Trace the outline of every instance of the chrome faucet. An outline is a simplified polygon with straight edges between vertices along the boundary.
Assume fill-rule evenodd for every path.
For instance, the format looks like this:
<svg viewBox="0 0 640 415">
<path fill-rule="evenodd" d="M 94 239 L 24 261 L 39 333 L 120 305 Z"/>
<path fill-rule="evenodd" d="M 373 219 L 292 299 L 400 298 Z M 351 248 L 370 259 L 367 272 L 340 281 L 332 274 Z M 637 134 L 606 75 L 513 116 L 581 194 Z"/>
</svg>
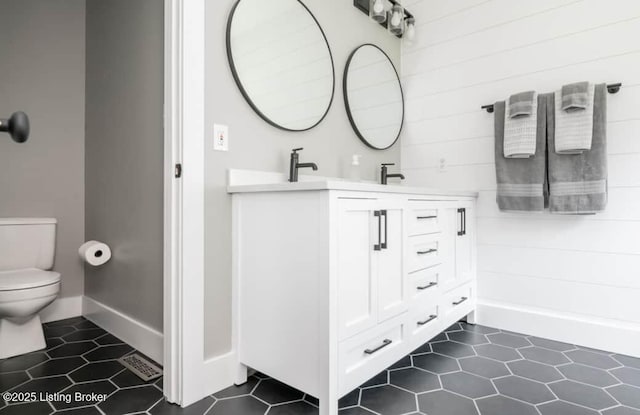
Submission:
<svg viewBox="0 0 640 415">
<path fill-rule="evenodd" d="M 292 152 L 290 162 L 290 169 L 289 182 L 298 182 L 298 169 L 303 168 L 310 168 L 314 171 L 318 171 L 318 166 L 314 163 L 299 163 L 299 156 L 298 152 L 303 150 L 303 148 L 292 149 Z"/>
<path fill-rule="evenodd" d="M 381 173 L 381 184 L 383 185 L 387 185 L 388 178 L 399 178 L 404 181 L 405 177 L 405 176 L 401 174 L 388 174 L 388 166 L 395 166 L 395 164 L 393 163 L 385 163 L 387 164 L 382 164 Z"/>
</svg>

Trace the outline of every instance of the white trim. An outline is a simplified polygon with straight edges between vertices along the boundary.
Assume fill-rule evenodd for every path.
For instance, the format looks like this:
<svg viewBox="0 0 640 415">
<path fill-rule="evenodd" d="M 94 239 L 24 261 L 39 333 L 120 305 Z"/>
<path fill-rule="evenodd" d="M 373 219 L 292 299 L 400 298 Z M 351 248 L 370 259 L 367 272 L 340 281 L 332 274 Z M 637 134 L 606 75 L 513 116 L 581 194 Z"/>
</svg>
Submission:
<svg viewBox="0 0 640 415">
<path fill-rule="evenodd" d="M 205 379 L 204 377 L 205 391 L 206 395 L 210 395 L 228 387 L 234 383 L 237 373 L 237 360 L 235 352 L 229 352 L 229 353 L 209 359 L 204 362 L 204 369 Z"/>
<path fill-rule="evenodd" d="M 165 208 L 165 258 L 164 297 L 165 369 L 164 393 L 167 400 L 185 407 L 200 400 L 206 396 L 204 376 L 204 156 L 205 96 L 205 0 L 165 0 Z M 180 163 L 184 166 L 181 180 L 173 177 L 175 163 Z"/>
<path fill-rule="evenodd" d="M 479 300 L 476 315 L 478 324 L 507 330 L 605 351 L 640 357 L 640 325 L 612 320 L 594 318 L 506 304 Z"/>
<path fill-rule="evenodd" d="M 163 276 L 163 330 L 165 335 L 164 350 L 164 372 L 163 389 L 165 397 L 169 402 L 178 403 L 180 398 L 179 392 L 180 377 L 177 341 L 178 335 L 176 324 L 176 305 L 173 299 L 176 294 L 176 281 L 179 276 L 178 266 L 179 218 L 178 202 L 179 198 L 179 182 L 173 176 L 173 170 L 176 163 L 180 159 L 179 146 L 179 135 L 177 127 L 179 102 L 176 87 L 179 79 L 178 66 L 179 59 L 178 50 L 178 2 L 171 0 L 165 0 L 165 48 L 164 52 L 165 70 L 164 95 L 164 161 L 165 165 L 164 184 L 164 253 Z"/>
<path fill-rule="evenodd" d="M 82 298 L 82 308 L 83 314 L 86 318 L 159 363 L 163 364 L 163 334 L 139 321 L 121 312 L 103 304 L 86 296 Z"/>
<path fill-rule="evenodd" d="M 29 225 L 37 225 L 58 224 L 57 219 L 53 218 L 0 218 L 0 226 L 11 226 L 16 225 L 14 226 Z"/>
<path fill-rule="evenodd" d="M 185 407 L 200 400 L 206 396 L 203 379 L 204 359 L 204 202 L 205 184 L 204 178 L 205 80 L 205 0 L 182 0 L 182 23 L 183 33 L 182 42 L 181 95 L 182 101 L 180 128 L 184 169 L 182 183 L 182 203 L 181 207 L 182 229 L 180 260 L 181 270 L 179 294 L 180 314 L 180 357 L 182 361 L 182 396 L 181 405 Z"/>
<path fill-rule="evenodd" d="M 40 312 L 40 318 L 43 323 L 61 320 L 81 316 L 82 314 L 82 296 L 77 296 L 73 297 L 59 298 Z"/>
</svg>

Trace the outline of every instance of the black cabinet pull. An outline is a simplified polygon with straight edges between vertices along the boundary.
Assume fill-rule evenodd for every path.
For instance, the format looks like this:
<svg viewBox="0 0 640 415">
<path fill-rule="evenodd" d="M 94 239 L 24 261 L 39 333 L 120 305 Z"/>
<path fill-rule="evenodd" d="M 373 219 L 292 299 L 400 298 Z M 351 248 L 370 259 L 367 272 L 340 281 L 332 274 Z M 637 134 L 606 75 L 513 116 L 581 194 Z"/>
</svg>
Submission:
<svg viewBox="0 0 640 415">
<path fill-rule="evenodd" d="M 439 284 L 436 282 L 432 282 L 425 286 L 419 286 L 418 285 L 417 290 L 422 291 L 426 290 L 433 287 L 437 286 Z"/>
<path fill-rule="evenodd" d="M 381 218 L 381 211 L 374 211 L 374 216 L 378 218 L 378 243 L 374 245 L 374 251 L 379 251 L 382 249 L 381 236 L 382 229 Z"/>
<path fill-rule="evenodd" d="M 468 300 L 468 297 L 462 297 L 459 301 L 451 303 L 455 306 L 459 305 L 463 303 Z"/>
<path fill-rule="evenodd" d="M 388 249 L 388 214 L 387 210 L 382 210 L 381 212 L 381 216 L 384 217 L 384 241 L 381 245 L 381 249 Z"/>
<path fill-rule="evenodd" d="M 418 251 L 417 254 L 420 255 L 426 255 L 430 254 L 435 253 L 439 250 L 436 249 L 430 249 L 426 251 Z"/>
<path fill-rule="evenodd" d="M 437 219 L 437 215 L 433 215 L 435 216 L 418 216 L 417 219 L 420 220 Z"/>
<path fill-rule="evenodd" d="M 383 344 L 374 349 L 367 349 L 363 352 L 366 354 L 370 355 L 374 354 L 379 351 L 388 346 L 392 343 L 392 340 L 388 339 L 384 339 Z"/>
<path fill-rule="evenodd" d="M 428 319 L 424 321 L 420 321 L 416 323 L 420 326 L 423 326 L 427 324 L 436 319 L 437 319 L 438 316 L 436 315 L 430 315 Z"/>
<path fill-rule="evenodd" d="M 467 216 L 466 218 L 467 209 L 465 208 L 463 208 L 463 235 L 466 235 L 467 233 L 467 227 L 466 229 L 467 223 Z"/>
<path fill-rule="evenodd" d="M 458 236 L 462 236 L 466 235 L 466 208 L 460 208 L 459 207 L 458 212 L 460 216 L 460 229 L 458 232 Z"/>
</svg>

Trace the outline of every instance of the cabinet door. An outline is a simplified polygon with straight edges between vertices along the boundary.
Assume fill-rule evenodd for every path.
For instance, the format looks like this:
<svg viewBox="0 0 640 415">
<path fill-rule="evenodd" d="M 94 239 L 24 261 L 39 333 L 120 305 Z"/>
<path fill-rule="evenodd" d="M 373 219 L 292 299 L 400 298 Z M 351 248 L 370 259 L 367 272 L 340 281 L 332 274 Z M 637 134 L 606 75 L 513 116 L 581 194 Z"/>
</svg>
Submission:
<svg viewBox="0 0 640 415">
<path fill-rule="evenodd" d="M 338 235 L 337 252 L 338 282 L 338 308 L 340 339 L 344 339 L 376 325 L 377 323 L 377 298 L 378 290 L 375 272 L 374 260 L 376 259 L 374 245 L 378 243 L 378 219 L 374 214 L 376 200 L 350 200 L 345 199 L 339 201 L 338 223 L 337 230 Z"/>
<path fill-rule="evenodd" d="M 385 202 L 381 210 L 382 232 L 383 238 L 381 250 L 377 253 L 378 301 L 378 321 L 381 322 L 398 315 L 407 310 L 407 289 L 404 274 L 403 262 L 404 254 L 403 237 L 405 225 L 405 211 L 401 205 Z"/>
<path fill-rule="evenodd" d="M 475 272 L 475 211 L 473 202 L 460 204 L 456 211 L 457 215 L 457 225 L 455 250 L 456 278 L 457 283 L 462 283 L 470 281 L 473 277 Z"/>
</svg>

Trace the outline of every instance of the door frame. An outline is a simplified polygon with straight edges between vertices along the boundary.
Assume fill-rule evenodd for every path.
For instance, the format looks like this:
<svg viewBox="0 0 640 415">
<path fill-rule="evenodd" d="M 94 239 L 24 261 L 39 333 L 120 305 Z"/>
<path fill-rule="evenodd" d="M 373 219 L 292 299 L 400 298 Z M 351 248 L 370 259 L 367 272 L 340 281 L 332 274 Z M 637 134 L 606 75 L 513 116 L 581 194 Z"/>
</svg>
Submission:
<svg viewBox="0 0 640 415">
<path fill-rule="evenodd" d="M 204 99 L 205 79 L 205 0 L 164 0 L 165 10 L 165 93 L 164 148 L 165 152 L 164 197 L 164 364 L 164 395 L 169 402 L 187 406 L 203 398 L 206 394 L 204 378 L 204 137 L 205 103 Z M 181 178 L 175 178 L 175 169 L 177 164 L 183 165 Z"/>
</svg>

